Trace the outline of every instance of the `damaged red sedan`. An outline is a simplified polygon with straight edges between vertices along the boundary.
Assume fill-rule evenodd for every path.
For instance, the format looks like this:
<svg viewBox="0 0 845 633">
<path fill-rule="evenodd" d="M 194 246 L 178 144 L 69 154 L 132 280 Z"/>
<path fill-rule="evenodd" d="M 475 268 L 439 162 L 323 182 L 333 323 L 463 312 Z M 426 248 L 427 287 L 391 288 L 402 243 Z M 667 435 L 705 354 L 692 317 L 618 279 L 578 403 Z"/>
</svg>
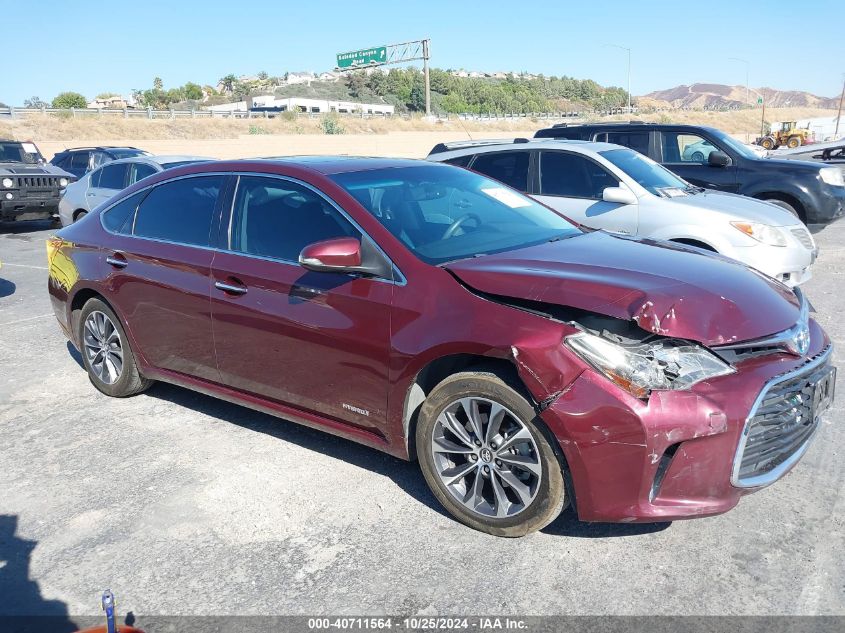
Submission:
<svg viewBox="0 0 845 633">
<path fill-rule="evenodd" d="M 79 350 L 94 387 L 117 398 L 140 393 L 157 380 L 174 383 L 364 443 L 404 459 L 417 460 L 434 495 L 455 518 L 474 528 L 500 536 L 519 536 L 546 526 L 571 502 L 581 521 L 665 521 L 713 515 L 734 508 L 742 495 L 778 480 L 803 456 L 833 395 L 835 379 L 829 340 L 800 294 L 738 263 L 675 244 L 639 241 L 581 229 L 552 211 L 500 183 L 456 167 L 405 160 L 305 157 L 198 164 L 171 170 L 139 182 L 48 242 L 50 297 L 61 327 Z"/>
</svg>

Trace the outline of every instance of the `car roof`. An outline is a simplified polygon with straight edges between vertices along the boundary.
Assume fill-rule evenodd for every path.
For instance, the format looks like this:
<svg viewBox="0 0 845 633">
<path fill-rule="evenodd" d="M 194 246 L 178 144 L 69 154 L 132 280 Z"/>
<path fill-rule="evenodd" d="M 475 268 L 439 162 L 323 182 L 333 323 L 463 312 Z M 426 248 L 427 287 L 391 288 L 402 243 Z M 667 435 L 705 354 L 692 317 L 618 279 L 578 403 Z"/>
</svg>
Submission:
<svg viewBox="0 0 845 633">
<path fill-rule="evenodd" d="M 508 142 L 499 140 L 491 140 L 488 145 L 481 141 L 474 141 L 464 146 L 457 144 L 441 144 L 435 147 L 428 156 L 438 161 L 470 154 L 487 153 L 502 151 L 541 149 L 552 149 L 559 150 L 564 149 L 573 150 L 579 153 L 587 154 L 618 149 L 627 149 L 619 145 L 611 143 L 564 139 L 542 138 L 529 140 L 516 140 Z M 447 148 L 435 151 L 441 146 Z"/>
<path fill-rule="evenodd" d="M 147 151 L 131 146 L 82 146 L 78 147 L 66 148 L 59 153 L 67 153 L 81 151 L 96 151 L 119 150 L 128 150 Z"/>
<path fill-rule="evenodd" d="M 409 167 L 425 165 L 431 165 L 431 163 L 420 159 L 391 158 L 341 155 L 342 156 L 314 155 L 303 155 L 299 156 L 291 156 L 269 157 L 239 161 L 230 161 L 230 165 L 245 162 L 258 161 L 306 168 L 324 175 L 329 175 L 348 172 L 365 171 L 392 168 Z"/>
<path fill-rule="evenodd" d="M 636 121 L 638 122 L 622 122 L 605 122 L 589 123 L 561 124 L 539 130 L 537 131 L 546 134 L 556 131 L 589 129 L 601 130 L 615 128 L 646 130 L 664 129 L 667 130 L 705 130 L 713 132 L 719 131 L 711 126 L 707 126 L 690 124 L 661 123 Z"/>
<path fill-rule="evenodd" d="M 135 156 L 119 159 L 102 164 L 105 165 L 128 163 L 140 163 L 138 162 L 154 163 L 162 166 L 168 164 L 178 162 L 189 162 L 187 161 L 202 162 L 213 161 L 216 159 L 208 157 L 189 155 L 139 155 Z"/>
</svg>

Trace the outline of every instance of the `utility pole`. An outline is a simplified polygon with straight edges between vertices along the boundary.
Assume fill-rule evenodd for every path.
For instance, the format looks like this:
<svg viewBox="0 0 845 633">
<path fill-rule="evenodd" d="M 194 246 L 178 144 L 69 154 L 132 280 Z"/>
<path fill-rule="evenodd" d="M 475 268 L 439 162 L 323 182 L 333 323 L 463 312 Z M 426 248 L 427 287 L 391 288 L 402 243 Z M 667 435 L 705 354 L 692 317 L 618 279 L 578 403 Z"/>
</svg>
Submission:
<svg viewBox="0 0 845 633">
<path fill-rule="evenodd" d="M 843 100 L 845 100 L 845 74 L 843 77 L 843 87 L 842 92 L 840 98 L 837 119 L 834 136 L 836 141 L 839 137 L 839 131 L 842 114 L 843 104 Z"/>
<path fill-rule="evenodd" d="M 628 52 L 627 53 L 627 110 L 630 115 L 631 111 L 632 111 L 631 106 L 631 48 L 615 44 L 608 44 L 606 45 L 623 50 Z"/>
<path fill-rule="evenodd" d="M 429 67 L 430 49 L 430 39 L 427 38 L 422 41 L 424 72 L 425 94 L 425 111 L 427 117 L 431 115 L 430 79 Z"/>
</svg>

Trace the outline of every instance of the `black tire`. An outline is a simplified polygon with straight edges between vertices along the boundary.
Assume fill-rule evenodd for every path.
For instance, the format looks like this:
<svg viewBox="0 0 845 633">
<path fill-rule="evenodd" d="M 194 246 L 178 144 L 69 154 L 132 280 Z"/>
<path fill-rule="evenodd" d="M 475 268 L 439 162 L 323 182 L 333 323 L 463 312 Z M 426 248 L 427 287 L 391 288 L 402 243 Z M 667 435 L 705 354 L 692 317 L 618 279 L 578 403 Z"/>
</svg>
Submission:
<svg viewBox="0 0 845 633">
<path fill-rule="evenodd" d="M 705 160 L 704 154 L 701 152 L 697 151 L 693 153 L 691 158 L 693 162 L 703 163 Z"/>
<path fill-rule="evenodd" d="M 560 514 L 568 500 L 564 481 L 562 460 L 556 454 L 543 424 L 537 418 L 537 412 L 527 399 L 496 374 L 485 371 L 469 371 L 456 374 L 445 379 L 435 387 L 421 407 L 416 430 L 416 447 L 421 470 L 432 492 L 451 515 L 466 525 L 480 531 L 501 537 L 520 537 L 544 527 L 550 523 Z M 538 452 L 536 456 L 542 469 L 533 499 L 517 515 L 500 517 L 490 516 L 468 509 L 452 494 L 441 479 L 432 447 L 438 416 L 459 399 L 473 397 L 483 398 L 502 406 L 512 413 L 530 434 Z"/>
<path fill-rule="evenodd" d="M 142 392 L 149 388 L 154 382 L 145 378 L 140 374 L 125 332 L 119 319 L 108 305 L 100 299 L 92 298 L 86 302 L 81 311 L 78 327 L 78 339 L 81 347 L 80 351 L 86 371 L 92 384 L 101 392 L 112 397 L 128 397 Z M 92 365 L 92 360 L 86 340 L 86 322 L 89 316 L 96 312 L 102 313 L 110 320 L 119 339 L 120 348 L 122 352 L 122 365 L 116 380 L 111 383 L 106 382 L 100 378 Z"/>
<path fill-rule="evenodd" d="M 788 202 L 775 198 L 768 198 L 764 200 L 788 211 L 792 214 L 797 218 L 803 221 L 803 219 L 797 209 L 793 205 Z"/>
<path fill-rule="evenodd" d="M 793 149 L 802 146 L 802 141 L 801 137 L 794 136 L 787 139 L 787 148 Z"/>
<path fill-rule="evenodd" d="M 88 214 L 88 212 L 84 210 L 79 210 L 74 214 L 73 218 L 73 222 L 76 222 L 80 220 Z"/>
</svg>

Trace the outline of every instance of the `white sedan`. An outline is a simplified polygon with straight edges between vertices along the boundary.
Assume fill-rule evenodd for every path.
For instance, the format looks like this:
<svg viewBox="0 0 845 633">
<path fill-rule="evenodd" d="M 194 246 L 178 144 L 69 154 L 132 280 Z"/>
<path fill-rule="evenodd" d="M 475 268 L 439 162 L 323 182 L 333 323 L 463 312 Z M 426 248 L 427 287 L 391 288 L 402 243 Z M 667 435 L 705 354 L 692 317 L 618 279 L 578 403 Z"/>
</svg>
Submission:
<svg viewBox="0 0 845 633">
<path fill-rule="evenodd" d="M 183 155 L 173 155 L 171 156 L 139 156 L 112 161 L 86 174 L 77 181 L 68 185 L 59 204 L 59 215 L 63 226 L 68 226 L 125 188 L 144 178 L 168 169 L 191 163 L 214 160 L 206 157 Z"/>
</svg>

